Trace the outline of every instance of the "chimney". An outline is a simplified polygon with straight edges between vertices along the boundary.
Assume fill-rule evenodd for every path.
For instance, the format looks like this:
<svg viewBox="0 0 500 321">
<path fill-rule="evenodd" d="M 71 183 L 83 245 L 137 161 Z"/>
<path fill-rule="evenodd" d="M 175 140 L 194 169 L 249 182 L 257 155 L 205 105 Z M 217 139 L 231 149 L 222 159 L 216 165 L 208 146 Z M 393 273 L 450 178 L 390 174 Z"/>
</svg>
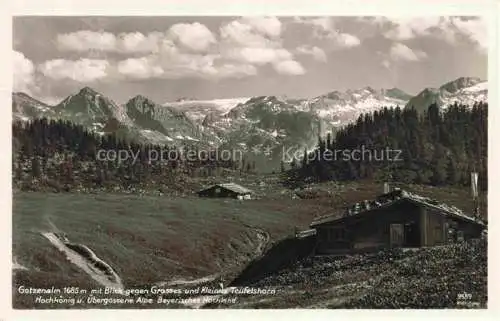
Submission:
<svg viewBox="0 0 500 321">
<path fill-rule="evenodd" d="M 389 184 L 388 182 L 384 182 L 383 191 L 384 194 L 386 194 L 390 192 L 389 188 Z"/>
</svg>

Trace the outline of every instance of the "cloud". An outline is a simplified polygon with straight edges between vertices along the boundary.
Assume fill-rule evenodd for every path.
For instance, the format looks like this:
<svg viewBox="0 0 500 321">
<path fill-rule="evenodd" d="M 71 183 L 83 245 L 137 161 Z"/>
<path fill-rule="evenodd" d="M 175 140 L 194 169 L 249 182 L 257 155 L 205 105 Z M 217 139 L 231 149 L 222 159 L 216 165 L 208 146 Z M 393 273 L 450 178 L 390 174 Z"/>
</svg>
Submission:
<svg viewBox="0 0 500 321">
<path fill-rule="evenodd" d="M 148 57 L 143 57 L 139 58 L 131 58 L 118 62 L 117 67 L 117 71 L 121 74 L 131 78 L 142 79 L 152 78 L 161 76 L 164 72 L 162 67 L 153 63 Z"/>
<path fill-rule="evenodd" d="M 355 47 L 361 44 L 361 43 L 360 39 L 353 35 L 345 33 L 337 33 L 334 38 L 336 41 L 336 43 L 342 47 L 350 48 L 351 47 Z"/>
<path fill-rule="evenodd" d="M 23 53 L 17 51 L 13 51 L 13 91 L 24 92 L 30 94 L 35 90 L 35 69 L 32 61 L 26 58 Z"/>
<path fill-rule="evenodd" d="M 215 34 L 204 25 L 198 22 L 173 24 L 166 32 L 152 32 L 147 34 L 139 32 L 132 32 L 116 34 L 84 30 L 57 35 L 57 43 L 60 50 L 85 53 L 91 51 L 115 52 L 132 57 L 120 57 L 118 61 L 83 58 L 75 61 L 58 59 L 48 61 L 40 65 L 40 71 L 47 77 L 53 79 L 71 79 L 87 82 L 106 77 L 130 78 L 134 79 L 198 77 L 206 78 L 243 77 L 257 74 L 257 67 L 270 64 L 278 71 L 287 74 L 304 72 L 303 67 L 295 61 L 292 53 L 284 48 L 281 37 L 283 29 L 281 21 L 275 17 L 243 17 L 223 23 L 219 29 L 219 35 Z M 311 54 L 321 60 L 321 49 L 317 48 Z"/>
<path fill-rule="evenodd" d="M 390 69 L 391 65 L 391 62 L 389 60 L 385 59 L 382 61 L 382 64 L 385 68 Z"/>
<path fill-rule="evenodd" d="M 217 47 L 209 48 L 217 43 L 215 38 L 207 28 L 197 22 L 193 24 L 178 24 L 173 26 L 167 34 L 156 32 L 145 35 L 138 32 L 122 34 L 115 37 L 114 47 L 106 46 L 105 49 L 123 53 L 148 53 L 140 57 L 132 57 L 116 61 L 97 60 L 83 58 L 78 61 L 71 61 L 60 59 L 48 61 L 41 65 L 40 69 L 45 76 L 54 79 L 60 79 L 67 78 L 82 82 L 88 82 L 106 77 L 114 79 L 126 78 L 133 79 L 166 78 L 170 79 L 187 78 L 198 78 L 215 79 L 251 76 L 257 74 L 257 70 L 252 64 L 260 65 L 292 57 L 286 50 L 271 50 L 267 51 L 263 48 L 243 48 L 238 52 L 233 52 L 233 57 L 221 55 Z M 85 48 L 97 48 L 96 44 L 90 45 L 88 41 L 84 45 L 72 47 L 79 50 Z M 269 30 L 265 31 L 274 35 L 275 31 Z M 89 37 L 94 40 L 98 37 Z"/>
<path fill-rule="evenodd" d="M 132 53 L 139 53 L 156 52 L 161 49 L 163 42 L 170 41 L 194 51 L 206 51 L 210 45 L 216 43 L 215 37 L 209 29 L 204 25 L 196 22 L 191 24 L 184 24 L 184 23 L 172 25 L 169 30 L 164 33 L 160 32 L 152 32 L 148 34 L 144 34 L 139 32 L 123 33 L 116 35 L 108 32 L 83 30 L 75 32 L 63 34 L 59 34 L 56 39 L 59 49 L 67 51 L 74 51 L 83 52 L 91 50 L 109 52 Z"/>
<path fill-rule="evenodd" d="M 152 32 L 146 35 L 139 32 L 133 32 L 131 33 L 121 33 L 118 37 L 117 46 L 114 50 L 121 52 L 137 53 L 156 52 L 159 50 L 164 37 L 163 33 L 159 32 Z"/>
<path fill-rule="evenodd" d="M 220 31 L 221 40 L 225 43 L 222 45 L 230 46 L 253 47 L 280 47 L 281 22 L 279 22 L 279 26 L 258 18 L 243 18 L 231 21 L 220 27 Z"/>
<path fill-rule="evenodd" d="M 79 52 L 94 51 L 130 53 L 141 53 L 158 51 L 162 40 L 165 37 L 163 33 L 157 32 L 153 32 L 146 35 L 139 32 L 121 33 L 118 36 L 108 32 L 99 32 L 84 30 L 63 34 L 59 34 L 56 39 L 59 49 L 65 51 L 75 51 Z"/>
<path fill-rule="evenodd" d="M 108 51 L 112 51 L 116 50 L 117 41 L 115 35 L 111 33 L 107 32 L 97 32 L 85 30 L 80 31 L 57 35 L 57 42 L 59 49 L 63 50 L 72 51 L 84 51 L 93 50 Z"/>
<path fill-rule="evenodd" d="M 39 65 L 39 69 L 42 74 L 47 77 L 56 80 L 70 79 L 79 82 L 91 82 L 105 77 L 108 75 L 107 70 L 110 66 L 109 62 L 105 60 L 98 60 L 82 58 L 78 60 L 74 60 L 56 59 L 47 61 Z"/>
<path fill-rule="evenodd" d="M 139 79 L 154 78 L 174 79 L 185 78 L 202 78 L 209 79 L 232 78 L 240 78 L 257 74 L 257 70 L 253 65 L 245 64 L 217 63 L 218 55 L 206 55 L 183 53 L 177 51 L 173 51 L 168 54 L 158 55 L 154 55 L 138 58 L 131 58 L 118 62 L 117 69 L 118 74 L 127 78 Z"/>
<path fill-rule="evenodd" d="M 392 59 L 396 61 L 418 61 L 427 57 L 427 55 L 425 52 L 417 50 L 413 50 L 407 46 L 401 43 L 394 43 L 390 49 L 390 53 L 389 54 Z"/>
<path fill-rule="evenodd" d="M 282 23 L 278 18 L 274 17 L 244 17 L 240 20 L 246 24 L 252 26 L 255 30 L 261 34 L 272 38 L 276 38 L 280 36 L 282 31 Z"/>
<path fill-rule="evenodd" d="M 287 75 L 300 75 L 305 74 L 305 70 L 299 62 L 292 60 L 284 60 L 286 61 L 281 61 L 274 64 L 273 65 L 274 69 L 280 74 Z"/>
<path fill-rule="evenodd" d="M 375 25 L 380 27 L 386 24 L 389 20 L 387 17 L 383 16 L 359 16 L 354 18 L 355 21 L 361 23 L 367 23 L 371 25 Z"/>
<path fill-rule="evenodd" d="M 227 53 L 226 57 L 246 63 L 254 64 L 258 65 L 262 65 L 270 63 L 275 63 L 280 61 L 292 59 L 292 54 L 287 50 L 283 49 L 265 48 L 246 47 L 244 48 L 237 48 L 233 49 Z"/>
<path fill-rule="evenodd" d="M 216 76 L 219 78 L 240 78 L 248 76 L 252 76 L 257 74 L 257 70 L 256 67 L 250 64 L 224 64 L 216 69 L 217 71 Z"/>
<path fill-rule="evenodd" d="M 429 16 L 425 17 L 386 17 L 375 20 L 367 20 L 379 26 L 389 26 L 383 33 L 386 38 L 398 41 L 403 41 L 419 37 L 424 37 L 428 36 L 443 40 L 451 44 L 455 45 L 460 37 L 465 37 L 477 45 L 480 50 L 484 50 L 488 47 L 487 40 L 487 25 L 485 19 L 481 17 L 450 17 Z"/>
<path fill-rule="evenodd" d="M 320 62 L 327 62 L 327 58 L 326 54 L 323 49 L 320 48 L 316 46 L 308 46 L 304 45 L 297 48 L 296 51 L 299 54 L 306 55 L 310 55 L 316 60 Z"/>
<path fill-rule="evenodd" d="M 196 51 L 206 51 L 212 44 L 216 43 L 215 37 L 209 29 L 205 25 L 195 22 L 196 23 L 188 24 L 183 23 L 172 25 L 168 32 L 168 37 L 179 43 L 189 49 Z"/>
<path fill-rule="evenodd" d="M 305 73 L 304 68 L 294 58 L 292 53 L 283 47 L 281 36 L 282 32 L 282 24 L 276 17 L 244 17 L 228 22 L 220 27 L 220 40 L 219 49 L 221 59 L 237 62 L 246 65 L 262 66 L 270 63 L 278 73 L 288 75 L 297 75 Z"/>
<path fill-rule="evenodd" d="M 335 27 L 335 23 L 334 18 L 330 17 L 319 17 L 309 18 L 295 17 L 293 22 L 300 24 L 312 27 L 313 33 L 313 37 L 318 39 L 325 40 L 330 40 L 335 47 L 344 48 L 350 48 L 358 46 L 361 44 L 361 40 L 357 36 L 347 33 L 342 32 Z"/>
<path fill-rule="evenodd" d="M 424 17 L 386 17 L 391 26 L 384 34 L 387 38 L 400 41 L 414 38 L 420 36 L 430 35 L 435 28 L 441 28 L 445 26 L 445 23 L 440 16 L 428 16 Z"/>
<path fill-rule="evenodd" d="M 311 18 L 295 17 L 294 22 L 299 24 L 308 25 L 312 27 L 314 36 L 317 38 L 327 38 L 331 36 L 331 34 L 338 33 L 338 32 L 335 28 L 334 21 L 332 17 L 315 17 Z"/>
<path fill-rule="evenodd" d="M 488 47 L 488 40 L 487 23 L 484 18 L 478 17 L 480 18 L 471 19 L 451 18 L 451 22 L 459 33 L 467 37 L 478 45 L 481 50 L 486 50 Z"/>
<path fill-rule="evenodd" d="M 152 57 L 151 61 L 161 66 L 165 72 L 165 77 L 175 78 L 190 77 L 205 77 L 216 73 L 215 67 L 215 61 L 219 56 L 216 54 L 208 54 L 186 53 L 174 48 L 167 52 L 163 52 L 159 55 Z"/>
</svg>

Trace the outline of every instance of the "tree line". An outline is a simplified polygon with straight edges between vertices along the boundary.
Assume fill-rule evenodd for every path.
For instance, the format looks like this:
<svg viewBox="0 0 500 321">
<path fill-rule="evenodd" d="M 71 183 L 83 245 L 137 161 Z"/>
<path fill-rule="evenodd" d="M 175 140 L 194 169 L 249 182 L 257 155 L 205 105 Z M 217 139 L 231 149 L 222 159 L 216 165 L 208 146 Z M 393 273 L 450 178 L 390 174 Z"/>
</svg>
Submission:
<svg viewBox="0 0 500 321">
<path fill-rule="evenodd" d="M 289 170 L 282 162 L 281 169 L 285 183 L 295 186 L 310 182 L 359 180 L 392 181 L 407 184 L 412 183 L 438 186 L 449 185 L 466 186 L 470 184 L 470 172 L 475 171 L 479 173 L 479 188 L 487 190 L 487 103 L 479 102 L 471 106 L 456 103 L 443 110 L 433 103 L 423 114 L 412 108 L 386 108 L 360 116 L 357 121 L 325 137 L 318 137 L 318 143 L 313 152 L 304 151 L 303 156 L 291 162 Z M 115 134 L 99 135 L 69 121 L 41 118 L 27 122 L 15 121 L 12 126 L 13 133 L 12 174 L 14 188 L 37 190 L 45 187 L 55 190 L 68 191 L 97 188 L 127 190 L 146 188 L 185 190 L 195 177 L 214 177 L 255 172 L 255 163 L 248 160 L 222 157 L 217 150 L 204 151 L 201 145 L 166 146 L 157 144 L 145 144 L 118 138 Z M 129 159 L 117 159 L 118 154 L 125 152 Z M 180 156 L 190 154 L 189 159 Z"/>
<path fill-rule="evenodd" d="M 319 137 L 316 149 L 312 152 L 304 151 L 303 159 L 294 159 L 291 164 L 292 169 L 286 172 L 285 179 L 287 183 L 296 185 L 308 181 L 347 180 L 370 179 L 380 181 L 391 181 L 439 186 L 446 185 L 457 185 L 466 186 L 470 184 L 470 173 L 474 171 L 479 173 L 479 185 L 482 190 L 487 190 L 487 103 L 479 102 L 471 106 L 456 103 L 443 110 L 433 103 L 425 112 L 419 113 L 415 108 L 385 108 L 370 114 L 361 115 L 355 122 L 326 137 Z"/>
<path fill-rule="evenodd" d="M 211 177 L 225 175 L 226 172 L 236 172 L 247 173 L 255 170 L 255 165 L 244 159 L 238 159 L 230 155 L 220 155 L 220 151 L 203 149 L 199 146 L 186 144 L 175 146 L 167 146 L 156 144 L 142 144 L 118 138 L 113 134 L 99 135 L 88 130 L 84 127 L 64 120 L 50 120 L 43 118 L 25 122 L 15 121 L 12 126 L 13 139 L 12 168 L 13 187 L 25 190 L 38 190 L 46 188 L 58 191 L 68 191 L 100 188 L 116 190 L 132 190 L 154 188 L 183 191 L 189 183 L 189 177 Z"/>
</svg>

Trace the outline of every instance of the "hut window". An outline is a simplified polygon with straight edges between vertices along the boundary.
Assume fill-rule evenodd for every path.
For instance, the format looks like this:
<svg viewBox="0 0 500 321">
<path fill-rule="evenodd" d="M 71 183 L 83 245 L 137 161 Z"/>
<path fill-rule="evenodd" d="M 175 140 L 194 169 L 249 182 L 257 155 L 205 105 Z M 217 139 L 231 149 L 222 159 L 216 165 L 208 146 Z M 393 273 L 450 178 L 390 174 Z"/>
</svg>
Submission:
<svg viewBox="0 0 500 321">
<path fill-rule="evenodd" d="M 220 188 L 216 188 L 215 191 L 215 193 L 219 194 L 221 191 L 221 189 Z"/>
</svg>

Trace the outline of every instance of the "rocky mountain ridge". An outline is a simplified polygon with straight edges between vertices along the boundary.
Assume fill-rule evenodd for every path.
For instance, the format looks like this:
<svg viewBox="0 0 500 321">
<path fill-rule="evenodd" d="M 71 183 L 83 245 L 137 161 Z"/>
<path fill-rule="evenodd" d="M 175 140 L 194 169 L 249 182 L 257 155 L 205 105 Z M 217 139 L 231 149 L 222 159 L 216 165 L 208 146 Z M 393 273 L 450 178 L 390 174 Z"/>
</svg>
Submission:
<svg viewBox="0 0 500 321">
<path fill-rule="evenodd" d="M 90 87 L 84 87 L 78 92 L 69 96 L 57 105 L 51 106 L 22 93 L 12 93 L 12 118 L 25 121 L 34 118 L 44 117 L 67 120 L 82 125 L 99 134 L 114 132 L 126 137 L 144 142 L 174 145 L 191 144 L 206 146 L 242 149 L 247 152 L 252 150 L 265 150 L 273 156 L 283 148 L 291 146 L 297 149 L 311 148 L 316 144 L 318 135 L 322 135 L 357 120 L 361 114 L 373 112 L 384 107 L 414 107 L 421 112 L 432 103 L 436 103 L 443 108 L 455 102 L 471 105 L 477 101 L 486 101 L 488 96 L 487 82 L 477 78 L 461 77 L 438 88 L 426 88 L 414 97 L 397 88 L 385 89 L 377 89 L 366 87 L 354 90 L 334 91 L 308 99 L 290 99 L 274 96 L 261 96 L 257 97 L 208 100 L 184 100 L 159 104 L 144 96 L 138 94 L 121 106 Z"/>
</svg>

